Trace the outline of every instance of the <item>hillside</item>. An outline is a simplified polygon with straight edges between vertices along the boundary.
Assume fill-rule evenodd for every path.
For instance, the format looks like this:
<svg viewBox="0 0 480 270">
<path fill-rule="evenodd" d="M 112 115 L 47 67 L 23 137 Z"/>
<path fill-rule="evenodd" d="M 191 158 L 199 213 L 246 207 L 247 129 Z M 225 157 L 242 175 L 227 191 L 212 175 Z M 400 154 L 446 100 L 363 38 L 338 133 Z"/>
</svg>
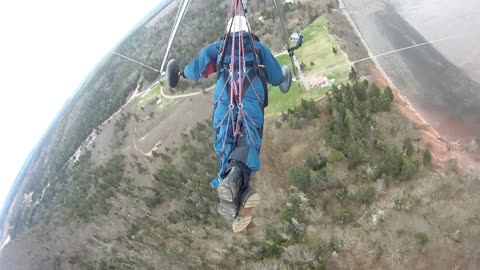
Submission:
<svg viewBox="0 0 480 270">
<path fill-rule="evenodd" d="M 215 175 L 217 163 L 211 144 L 211 92 L 205 91 L 187 98 L 169 99 L 161 92 L 170 94 L 161 83 L 148 92 L 139 93 L 157 78 L 155 74 L 117 58 L 109 58 L 87 83 L 48 135 L 38 151 L 42 159 L 35 158 L 25 174 L 26 187 L 21 195 L 32 192 L 32 199 L 19 204 L 12 220 L 12 240 L 0 254 L 0 269 L 453 269 L 475 269 L 478 263 L 480 186 L 478 172 L 460 172 L 453 161 L 446 166 L 432 155 L 430 143 L 401 112 L 401 99 L 383 81 L 370 61 L 350 69 L 348 63 L 364 57 L 365 50 L 355 45 L 358 41 L 348 24 L 329 1 L 305 1 L 285 7 L 290 29 L 302 30 L 308 38 L 298 54 L 307 77 L 322 75 L 335 79 L 334 86 L 306 91 L 297 82 L 289 94 L 283 95 L 275 88 L 270 89 L 271 99 L 267 113 L 262 151 L 262 169 L 254 176 L 253 183 L 262 197 L 262 203 L 254 214 L 254 220 L 245 233 L 234 234 L 227 223 L 216 213 L 216 196 L 207 183 Z M 172 55 L 184 63 L 203 45 L 217 38 L 222 31 L 227 2 L 219 1 L 193 1 Z M 124 41 L 116 50 L 153 66 L 159 66 L 175 9 L 149 22 Z M 281 49 L 270 1 L 255 1 L 248 9 L 256 11 L 252 19 L 259 34 L 275 51 Z M 183 82 L 182 91 L 194 93 L 209 86 L 209 81 L 197 84 Z M 77 162 L 67 162 L 77 150 L 81 149 Z M 325 74 L 321 72 L 339 64 L 345 66 Z M 203 35 L 192 35 L 195 30 Z"/>
<path fill-rule="evenodd" d="M 22 184 L 22 193 L 33 192 L 33 201 L 37 201 L 44 187 L 49 184 L 54 186 L 57 179 L 64 179 L 67 162 L 74 154 L 82 144 L 97 128 L 123 105 L 136 88 L 145 89 L 158 78 L 158 73 L 114 55 L 107 55 L 96 68 L 94 73 L 86 80 L 78 91 L 76 95 L 64 109 L 55 121 L 36 150 L 24 173 L 19 180 Z M 224 31 L 224 19 L 228 5 L 227 1 L 217 0 L 206 3 L 194 0 L 179 30 L 171 56 L 184 63 L 196 53 L 200 47 L 219 38 Z M 167 8 L 160 12 L 157 16 L 135 31 L 118 46 L 115 51 L 129 57 L 151 66 L 159 68 L 170 32 L 170 28 L 175 16 L 175 9 Z M 291 23 L 290 27 L 297 25 L 305 25 L 310 23 L 301 17 L 302 12 L 307 12 L 312 15 L 311 19 L 317 18 L 326 4 L 321 1 L 300 6 L 287 13 L 288 17 L 295 17 L 300 19 Z M 264 13 L 270 14 L 262 23 L 256 26 L 259 34 L 272 32 L 266 30 L 279 26 L 274 24 L 273 7 L 271 1 L 263 1 L 263 5 L 251 5 L 251 10 L 257 10 L 259 14 Z M 40 214 L 29 221 L 18 215 L 14 217 L 15 223 L 26 225 L 25 228 L 17 224 L 14 234 L 20 232 L 28 227 L 27 223 L 36 223 L 40 216 L 48 215 L 48 208 L 40 205 L 36 211 Z M 270 36 L 266 38 L 274 48 L 281 48 L 281 35 Z M 192 87 L 199 87 L 204 88 L 212 83 L 211 79 Z M 190 89 L 192 84 L 186 83 L 181 86 L 182 90 Z M 172 5 L 176 5 L 179 1 L 174 1 Z"/>
</svg>

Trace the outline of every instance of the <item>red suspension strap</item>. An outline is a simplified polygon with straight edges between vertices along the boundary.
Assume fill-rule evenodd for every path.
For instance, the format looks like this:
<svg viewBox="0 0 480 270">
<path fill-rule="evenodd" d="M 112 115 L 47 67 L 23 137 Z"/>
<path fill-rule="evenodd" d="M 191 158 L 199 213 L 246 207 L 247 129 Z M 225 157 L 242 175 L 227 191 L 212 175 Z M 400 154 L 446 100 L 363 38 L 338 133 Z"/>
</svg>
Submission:
<svg viewBox="0 0 480 270">
<path fill-rule="evenodd" d="M 239 33 L 239 43 L 238 50 L 239 54 L 238 69 L 238 77 L 239 97 L 239 104 L 242 104 L 243 88 L 243 76 L 242 72 L 244 69 L 244 65 L 245 61 L 244 56 L 245 58 L 244 51 L 244 44 L 243 33 Z"/>
<path fill-rule="evenodd" d="M 242 102 L 243 90 L 243 76 L 245 72 L 246 64 L 245 62 L 244 39 L 241 27 L 241 20 L 235 17 L 240 16 L 245 16 L 243 6 L 241 0 L 232 0 L 232 4 L 228 15 L 229 17 L 230 24 L 225 33 L 223 45 L 220 52 L 223 61 L 223 59 L 228 42 L 231 46 L 229 69 L 229 73 L 227 79 L 230 83 L 230 97 L 229 112 L 230 116 L 229 123 L 231 120 L 232 126 L 232 130 L 235 137 L 241 133 L 241 124 L 243 120 L 243 106 Z M 238 110 L 235 122 L 235 105 L 237 105 Z M 249 28 L 248 21 L 246 26 Z M 234 52 L 237 48 L 237 53 Z M 217 69 L 220 70 L 221 66 Z"/>
<path fill-rule="evenodd" d="M 230 97 L 229 112 L 231 116 L 232 124 L 232 130 L 235 138 L 236 137 L 238 130 L 237 126 L 234 119 L 235 119 L 233 110 L 235 107 L 236 85 L 234 67 L 235 69 L 235 50 L 236 38 L 235 34 L 236 30 L 236 25 L 234 20 L 238 12 L 237 8 L 237 4 L 238 0 L 233 0 L 232 6 L 233 10 L 232 16 L 230 18 L 230 31 L 226 35 L 232 35 L 230 67 L 229 69 L 230 85 Z"/>
<path fill-rule="evenodd" d="M 240 18 L 236 22 L 236 26 L 240 29 L 234 29 L 234 41 L 238 37 L 238 48 L 237 46 L 238 62 L 236 58 L 232 58 L 232 63 L 237 64 L 237 82 L 236 86 L 237 90 L 237 106 L 238 108 L 237 119 L 235 136 L 239 135 L 242 131 L 243 111 L 243 105 L 242 101 L 243 97 L 243 75 L 245 59 L 244 50 L 244 42 L 242 30 L 242 22 Z M 241 1 L 242 0 L 234 0 L 236 5 L 235 12 L 237 16 L 245 16 Z M 235 44 L 232 44 L 232 47 L 235 47 Z"/>
</svg>

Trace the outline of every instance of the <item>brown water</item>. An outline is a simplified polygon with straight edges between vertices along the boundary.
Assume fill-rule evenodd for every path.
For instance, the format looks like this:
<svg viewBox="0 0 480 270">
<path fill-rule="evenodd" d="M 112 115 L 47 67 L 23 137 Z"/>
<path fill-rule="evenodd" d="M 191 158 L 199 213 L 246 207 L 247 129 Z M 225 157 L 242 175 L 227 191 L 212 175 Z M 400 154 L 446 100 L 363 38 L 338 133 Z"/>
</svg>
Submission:
<svg viewBox="0 0 480 270">
<path fill-rule="evenodd" d="M 344 0 L 344 4 L 373 54 L 378 54 L 439 39 L 448 39 L 381 57 L 377 59 L 382 68 L 396 86 L 407 96 L 414 106 L 435 129 L 442 135 L 453 138 L 476 136 L 480 138 L 480 76 L 479 72 L 480 60 L 479 46 L 480 42 L 480 20 L 477 15 L 480 10 L 480 0 L 461 0 L 457 1 L 433 0 Z"/>
</svg>

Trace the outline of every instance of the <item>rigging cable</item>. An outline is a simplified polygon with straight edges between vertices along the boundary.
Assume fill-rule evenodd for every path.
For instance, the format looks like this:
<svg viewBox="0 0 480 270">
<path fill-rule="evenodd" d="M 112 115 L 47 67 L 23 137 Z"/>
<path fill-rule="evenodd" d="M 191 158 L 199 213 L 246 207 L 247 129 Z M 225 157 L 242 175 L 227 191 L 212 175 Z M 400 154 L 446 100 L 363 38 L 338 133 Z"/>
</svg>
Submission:
<svg viewBox="0 0 480 270">
<path fill-rule="evenodd" d="M 152 70 L 156 72 L 159 72 L 159 70 L 145 64 L 128 57 L 114 51 L 112 51 L 112 53 L 125 59 L 138 64 L 142 66 Z"/>
<path fill-rule="evenodd" d="M 368 60 L 377 58 L 385 56 L 399 52 L 408 50 L 412 49 L 431 44 L 433 44 L 449 40 L 458 39 L 469 35 L 462 34 L 464 35 L 457 35 L 449 36 L 442 38 L 429 41 L 400 48 L 381 53 L 371 56 L 357 60 L 344 64 L 334 66 L 330 68 L 328 68 L 318 72 L 319 73 L 323 73 L 343 67 L 347 66 L 351 66 L 358 63 Z"/>
</svg>

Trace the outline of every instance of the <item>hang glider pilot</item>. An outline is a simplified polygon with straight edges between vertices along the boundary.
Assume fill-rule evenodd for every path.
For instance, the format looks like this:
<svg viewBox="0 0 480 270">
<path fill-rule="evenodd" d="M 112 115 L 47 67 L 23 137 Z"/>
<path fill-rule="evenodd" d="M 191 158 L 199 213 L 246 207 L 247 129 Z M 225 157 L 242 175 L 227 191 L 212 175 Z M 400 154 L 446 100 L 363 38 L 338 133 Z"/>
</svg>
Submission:
<svg viewBox="0 0 480 270">
<path fill-rule="evenodd" d="M 221 39 L 201 49 L 197 57 L 190 61 L 182 73 L 184 77 L 193 80 L 207 77 L 213 73 L 217 72 L 217 80 L 213 96 L 214 106 L 213 124 L 216 134 L 214 145 L 214 149 L 219 159 L 220 167 L 216 177 L 210 183 L 211 187 L 216 189 L 220 200 L 217 210 L 226 219 L 234 222 L 233 227 L 241 230 L 248 225 L 251 219 L 249 215 L 239 215 L 239 211 L 248 213 L 259 201 L 259 196 L 250 185 L 250 175 L 261 168 L 259 155 L 262 144 L 262 139 L 264 120 L 264 109 L 268 104 L 268 91 L 267 82 L 277 87 L 285 80 L 280 65 L 271 52 L 256 36 L 251 33 L 247 19 L 243 16 L 236 16 L 227 23 L 226 35 Z"/>
</svg>

